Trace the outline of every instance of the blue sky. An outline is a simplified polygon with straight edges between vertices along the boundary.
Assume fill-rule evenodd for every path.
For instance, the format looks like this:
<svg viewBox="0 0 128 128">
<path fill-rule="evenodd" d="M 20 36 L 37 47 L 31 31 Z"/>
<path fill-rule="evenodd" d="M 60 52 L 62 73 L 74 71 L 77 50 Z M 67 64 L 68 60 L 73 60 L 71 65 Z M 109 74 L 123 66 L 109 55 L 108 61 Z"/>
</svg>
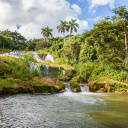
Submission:
<svg viewBox="0 0 128 128">
<path fill-rule="evenodd" d="M 128 0 L 115 0 L 112 6 L 112 7 L 108 4 L 110 3 L 108 3 L 104 5 L 100 5 L 100 2 L 99 5 L 96 6 L 90 10 L 89 7 L 91 6 L 91 2 L 88 2 L 92 0 L 66 0 L 71 4 L 76 4 L 81 8 L 82 12 L 82 14 L 77 17 L 81 20 L 87 20 L 89 25 L 89 28 L 92 29 L 94 24 L 103 19 L 104 17 L 109 16 L 113 16 L 114 14 L 112 13 L 112 9 L 120 6 L 126 6 L 127 10 L 128 8 Z M 104 0 L 98 0 L 101 1 L 106 1 Z M 97 0 L 93 0 L 91 1 L 95 1 Z M 113 0 L 109 0 L 111 1 Z"/>
<path fill-rule="evenodd" d="M 54 37 L 60 36 L 64 36 L 60 33 L 57 32 L 59 31 L 55 28 L 60 24 L 60 20 L 65 21 L 63 20 L 70 21 L 72 17 L 73 19 L 77 19 L 77 23 L 79 24 L 79 28 L 77 33 L 73 33 L 74 35 L 83 33 L 83 31 L 89 29 L 89 30 L 93 28 L 93 25 L 97 23 L 105 17 L 107 16 L 111 16 L 113 15 L 111 11 L 114 8 L 119 6 L 124 5 L 128 8 L 128 0 L 0 0 L 0 31 L 2 31 L 8 29 L 12 31 L 17 31 L 20 33 L 29 40 L 30 39 L 37 38 L 41 38 L 43 37 L 41 33 L 41 28 L 49 26 L 52 30 L 53 28 L 53 33 L 52 33 Z M 70 33 L 65 33 L 68 34 Z"/>
</svg>

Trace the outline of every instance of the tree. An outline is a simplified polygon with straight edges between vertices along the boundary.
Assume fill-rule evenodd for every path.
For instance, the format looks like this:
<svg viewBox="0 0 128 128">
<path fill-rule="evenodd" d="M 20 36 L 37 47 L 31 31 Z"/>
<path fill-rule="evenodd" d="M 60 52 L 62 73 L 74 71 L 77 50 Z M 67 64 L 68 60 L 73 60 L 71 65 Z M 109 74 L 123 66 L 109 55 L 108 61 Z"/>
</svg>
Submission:
<svg viewBox="0 0 128 128">
<path fill-rule="evenodd" d="M 25 43 L 26 40 L 25 37 L 24 37 L 19 33 L 16 31 L 14 32 L 10 32 L 9 36 L 14 43 L 16 44 L 21 43 Z"/>
<path fill-rule="evenodd" d="M 51 37 L 52 37 L 52 33 L 50 33 L 54 30 L 52 28 L 51 30 L 48 26 L 45 28 L 40 29 L 42 30 L 41 35 L 42 33 L 44 37 L 46 42 L 48 43 L 48 38 Z"/>
<path fill-rule="evenodd" d="M 65 43 L 65 32 L 69 30 L 68 28 L 70 27 L 67 25 L 67 21 L 61 21 L 61 24 L 57 26 L 58 32 L 59 32 L 63 33 L 64 37 L 64 45 Z"/>
<path fill-rule="evenodd" d="M 113 21 L 115 21 L 119 22 L 122 28 L 123 32 L 125 36 L 125 57 L 127 57 L 127 42 L 128 28 L 128 11 L 127 11 L 125 6 L 120 6 L 120 7 L 113 9 L 113 13 L 117 14 L 113 17 Z"/>
<path fill-rule="evenodd" d="M 100 21 L 99 23 L 95 24 L 93 28 L 90 32 L 90 37 L 86 38 L 86 41 L 90 44 L 94 45 L 94 46 L 96 50 L 96 54 L 98 61 L 99 61 L 104 64 L 108 64 L 111 63 L 115 64 L 115 67 L 121 64 L 124 58 L 124 48 L 122 44 L 123 44 L 122 39 L 122 35 L 120 31 L 119 32 L 118 27 L 119 23 L 115 23 L 114 25 L 111 21 Z"/>
<path fill-rule="evenodd" d="M 7 30 L 2 31 L 0 34 L 5 36 L 9 37 L 9 36 L 11 32 L 11 31 L 7 29 Z"/>
<path fill-rule="evenodd" d="M 12 49 L 14 45 L 14 44 L 9 37 L 8 37 L 4 35 L 0 35 L 0 47 L 2 50 L 2 52 L 5 48 L 8 49 Z"/>
<path fill-rule="evenodd" d="M 67 24 L 69 24 L 69 28 L 70 32 L 69 40 L 70 42 L 71 35 L 74 29 L 74 32 L 77 32 L 77 28 L 79 28 L 79 24 L 77 23 L 76 22 L 77 19 L 70 19 L 72 20 L 68 22 L 70 23 Z"/>
</svg>

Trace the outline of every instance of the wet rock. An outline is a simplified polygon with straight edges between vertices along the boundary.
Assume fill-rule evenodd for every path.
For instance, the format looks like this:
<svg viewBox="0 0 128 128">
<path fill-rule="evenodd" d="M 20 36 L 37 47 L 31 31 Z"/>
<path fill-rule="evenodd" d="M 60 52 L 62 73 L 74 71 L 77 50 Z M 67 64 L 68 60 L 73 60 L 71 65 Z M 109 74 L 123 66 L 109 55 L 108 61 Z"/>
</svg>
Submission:
<svg viewBox="0 0 128 128">
<path fill-rule="evenodd" d="M 75 92 L 81 92 L 80 86 L 77 87 L 72 89 L 74 93 Z"/>
</svg>

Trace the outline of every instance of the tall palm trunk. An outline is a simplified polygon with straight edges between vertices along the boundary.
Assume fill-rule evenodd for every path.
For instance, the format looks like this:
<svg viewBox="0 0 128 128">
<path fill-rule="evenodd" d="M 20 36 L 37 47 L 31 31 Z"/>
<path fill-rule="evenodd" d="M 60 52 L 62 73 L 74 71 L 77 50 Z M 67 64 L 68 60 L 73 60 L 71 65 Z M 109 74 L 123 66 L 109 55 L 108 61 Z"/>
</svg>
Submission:
<svg viewBox="0 0 128 128">
<path fill-rule="evenodd" d="M 127 57 L 127 34 L 125 32 L 125 57 Z"/>
<path fill-rule="evenodd" d="M 65 44 L 65 35 L 63 31 L 64 39 L 64 46 Z"/>
<path fill-rule="evenodd" d="M 70 43 L 71 37 L 71 32 L 70 30 L 69 41 Z"/>
</svg>

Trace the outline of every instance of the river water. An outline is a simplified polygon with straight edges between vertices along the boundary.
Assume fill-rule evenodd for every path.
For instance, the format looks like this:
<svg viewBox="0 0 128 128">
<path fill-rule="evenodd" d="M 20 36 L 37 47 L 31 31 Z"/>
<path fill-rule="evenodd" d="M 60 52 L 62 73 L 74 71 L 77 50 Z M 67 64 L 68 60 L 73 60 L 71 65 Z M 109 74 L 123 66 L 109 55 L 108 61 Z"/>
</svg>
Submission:
<svg viewBox="0 0 128 128">
<path fill-rule="evenodd" d="M 80 93 L 64 92 L 64 93 L 48 95 L 26 94 L 21 94 L 3 97 L 0 97 L 0 127 L 7 128 L 128 128 L 128 95 L 117 94 L 101 93 L 92 93 L 90 92 Z"/>
</svg>

